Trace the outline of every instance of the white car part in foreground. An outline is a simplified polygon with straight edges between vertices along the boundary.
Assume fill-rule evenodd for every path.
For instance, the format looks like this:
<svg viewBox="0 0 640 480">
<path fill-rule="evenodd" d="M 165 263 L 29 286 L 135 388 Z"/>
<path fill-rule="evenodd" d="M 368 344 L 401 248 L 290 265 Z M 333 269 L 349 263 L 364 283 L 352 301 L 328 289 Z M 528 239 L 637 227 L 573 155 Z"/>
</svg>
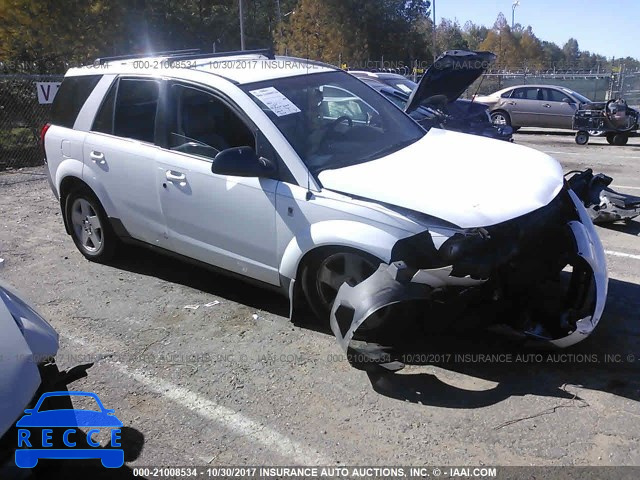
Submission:
<svg viewBox="0 0 640 480">
<path fill-rule="evenodd" d="M 0 281 L 0 354 L 2 358 L 2 366 L 0 370 L 0 436 L 2 436 L 20 416 L 35 394 L 42 380 L 37 366 L 55 356 L 58 350 L 58 334 L 46 320 L 4 283 Z"/>
</svg>

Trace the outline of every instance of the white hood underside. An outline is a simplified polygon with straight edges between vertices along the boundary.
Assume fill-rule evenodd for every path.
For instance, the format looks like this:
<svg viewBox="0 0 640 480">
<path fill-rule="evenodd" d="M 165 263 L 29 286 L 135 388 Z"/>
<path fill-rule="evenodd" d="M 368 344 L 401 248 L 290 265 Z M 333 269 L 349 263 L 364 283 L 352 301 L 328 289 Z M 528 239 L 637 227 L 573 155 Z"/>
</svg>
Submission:
<svg viewBox="0 0 640 480">
<path fill-rule="evenodd" d="M 325 188 L 359 196 L 428 214 L 466 228 L 490 226 L 515 218 L 547 205 L 559 192 L 563 185 L 563 172 L 558 162 L 550 156 L 536 150 L 506 142 L 434 128 L 419 141 L 393 154 L 370 162 L 321 172 L 319 178 Z"/>
</svg>

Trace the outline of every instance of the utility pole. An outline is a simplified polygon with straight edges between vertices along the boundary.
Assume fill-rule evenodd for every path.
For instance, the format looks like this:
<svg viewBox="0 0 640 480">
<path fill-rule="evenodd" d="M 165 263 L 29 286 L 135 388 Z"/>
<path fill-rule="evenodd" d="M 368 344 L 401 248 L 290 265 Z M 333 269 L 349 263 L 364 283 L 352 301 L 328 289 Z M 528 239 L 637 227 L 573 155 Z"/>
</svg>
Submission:
<svg viewBox="0 0 640 480">
<path fill-rule="evenodd" d="M 433 19 L 433 49 L 434 63 L 437 57 L 437 38 L 436 25 L 437 27 L 436 20 L 436 1 L 432 0 L 431 5 L 432 5 Z"/>
<path fill-rule="evenodd" d="M 520 1 L 519 0 L 515 0 L 512 5 L 512 21 L 511 28 L 513 29 L 515 25 L 515 9 L 520 5 Z"/>
<path fill-rule="evenodd" d="M 281 41 L 283 36 L 282 25 L 282 20 L 281 9 L 280 0 L 276 0 L 276 8 L 277 20 L 279 32 L 280 39 Z"/>
<path fill-rule="evenodd" d="M 245 49 L 244 25 L 243 6 L 243 0 L 238 0 L 239 6 L 239 14 L 240 30 L 240 34 L 241 50 L 244 51 Z"/>
</svg>

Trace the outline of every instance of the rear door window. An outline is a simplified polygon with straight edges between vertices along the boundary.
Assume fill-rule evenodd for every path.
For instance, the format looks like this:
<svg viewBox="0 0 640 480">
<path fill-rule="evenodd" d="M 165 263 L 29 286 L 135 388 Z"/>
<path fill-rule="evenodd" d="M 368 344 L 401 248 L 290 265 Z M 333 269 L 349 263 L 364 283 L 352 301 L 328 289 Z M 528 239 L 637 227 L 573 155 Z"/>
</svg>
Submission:
<svg viewBox="0 0 640 480">
<path fill-rule="evenodd" d="M 100 75 L 82 76 L 66 77 L 63 81 L 56 95 L 52 105 L 51 122 L 52 124 L 69 128 L 73 128 L 76 118 L 82 107 L 102 76 Z"/>
<path fill-rule="evenodd" d="M 115 104 L 115 99 L 117 88 L 117 81 L 111 87 L 100 108 L 94 120 L 92 131 L 100 132 L 109 134 L 113 133 L 114 108 Z"/>
<path fill-rule="evenodd" d="M 512 98 L 517 99 L 538 100 L 538 90 L 540 89 L 534 88 L 518 88 L 514 90 Z M 542 98 L 539 99 L 542 100 Z"/>
<path fill-rule="evenodd" d="M 154 143 L 155 131 L 155 122 L 159 96 L 160 84 L 159 80 L 145 79 L 136 79 L 124 78 L 119 80 L 115 105 L 113 127 L 113 134 L 120 137 L 129 138 L 150 143 Z"/>
</svg>

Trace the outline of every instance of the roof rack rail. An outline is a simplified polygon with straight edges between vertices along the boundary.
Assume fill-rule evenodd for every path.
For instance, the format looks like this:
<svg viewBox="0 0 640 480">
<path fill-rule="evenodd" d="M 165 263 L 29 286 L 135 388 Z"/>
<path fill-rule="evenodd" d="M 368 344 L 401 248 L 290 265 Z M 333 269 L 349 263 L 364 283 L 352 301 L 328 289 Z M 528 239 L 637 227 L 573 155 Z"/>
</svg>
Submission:
<svg viewBox="0 0 640 480">
<path fill-rule="evenodd" d="M 246 50 L 209 53 L 200 53 L 179 55 L 170 57 L 172 61 L 186 60 L 194 60 L 212 58 L 217 58 L 233 56 L 248 55 L 262 55 L 271 60 L 275 59 L 274 53 L 272 49 L 258 49 L 254 50 Z"/>
<path fill-rule="evenodd" d="M 306 58 L 301 58 L 289 56 L 282 56 L 281 58 L 285 60 L 291 60 L 299 62 L 303 61 L 304 62 L 308 63 L 310 65 L 329 68 L 334 69 L 340 69 L 339 67 L 325 62 L 314 60 L 313 60 Z"/>
<path fill-rule="evenodd" d="M 157 56 L 167 56 L 171 57 L 189 55 L 196 55 L 201 51 L 198 47 L 193 49 L 189 49 L 166 51 L 150 52 L 117 56 L 103 57 L 96 58 L 93 62 L 94 66 L 102 65 L 110 61 L 123 60 L 127 60 L 139 58 L 143 58 Z"/>
</svg>

